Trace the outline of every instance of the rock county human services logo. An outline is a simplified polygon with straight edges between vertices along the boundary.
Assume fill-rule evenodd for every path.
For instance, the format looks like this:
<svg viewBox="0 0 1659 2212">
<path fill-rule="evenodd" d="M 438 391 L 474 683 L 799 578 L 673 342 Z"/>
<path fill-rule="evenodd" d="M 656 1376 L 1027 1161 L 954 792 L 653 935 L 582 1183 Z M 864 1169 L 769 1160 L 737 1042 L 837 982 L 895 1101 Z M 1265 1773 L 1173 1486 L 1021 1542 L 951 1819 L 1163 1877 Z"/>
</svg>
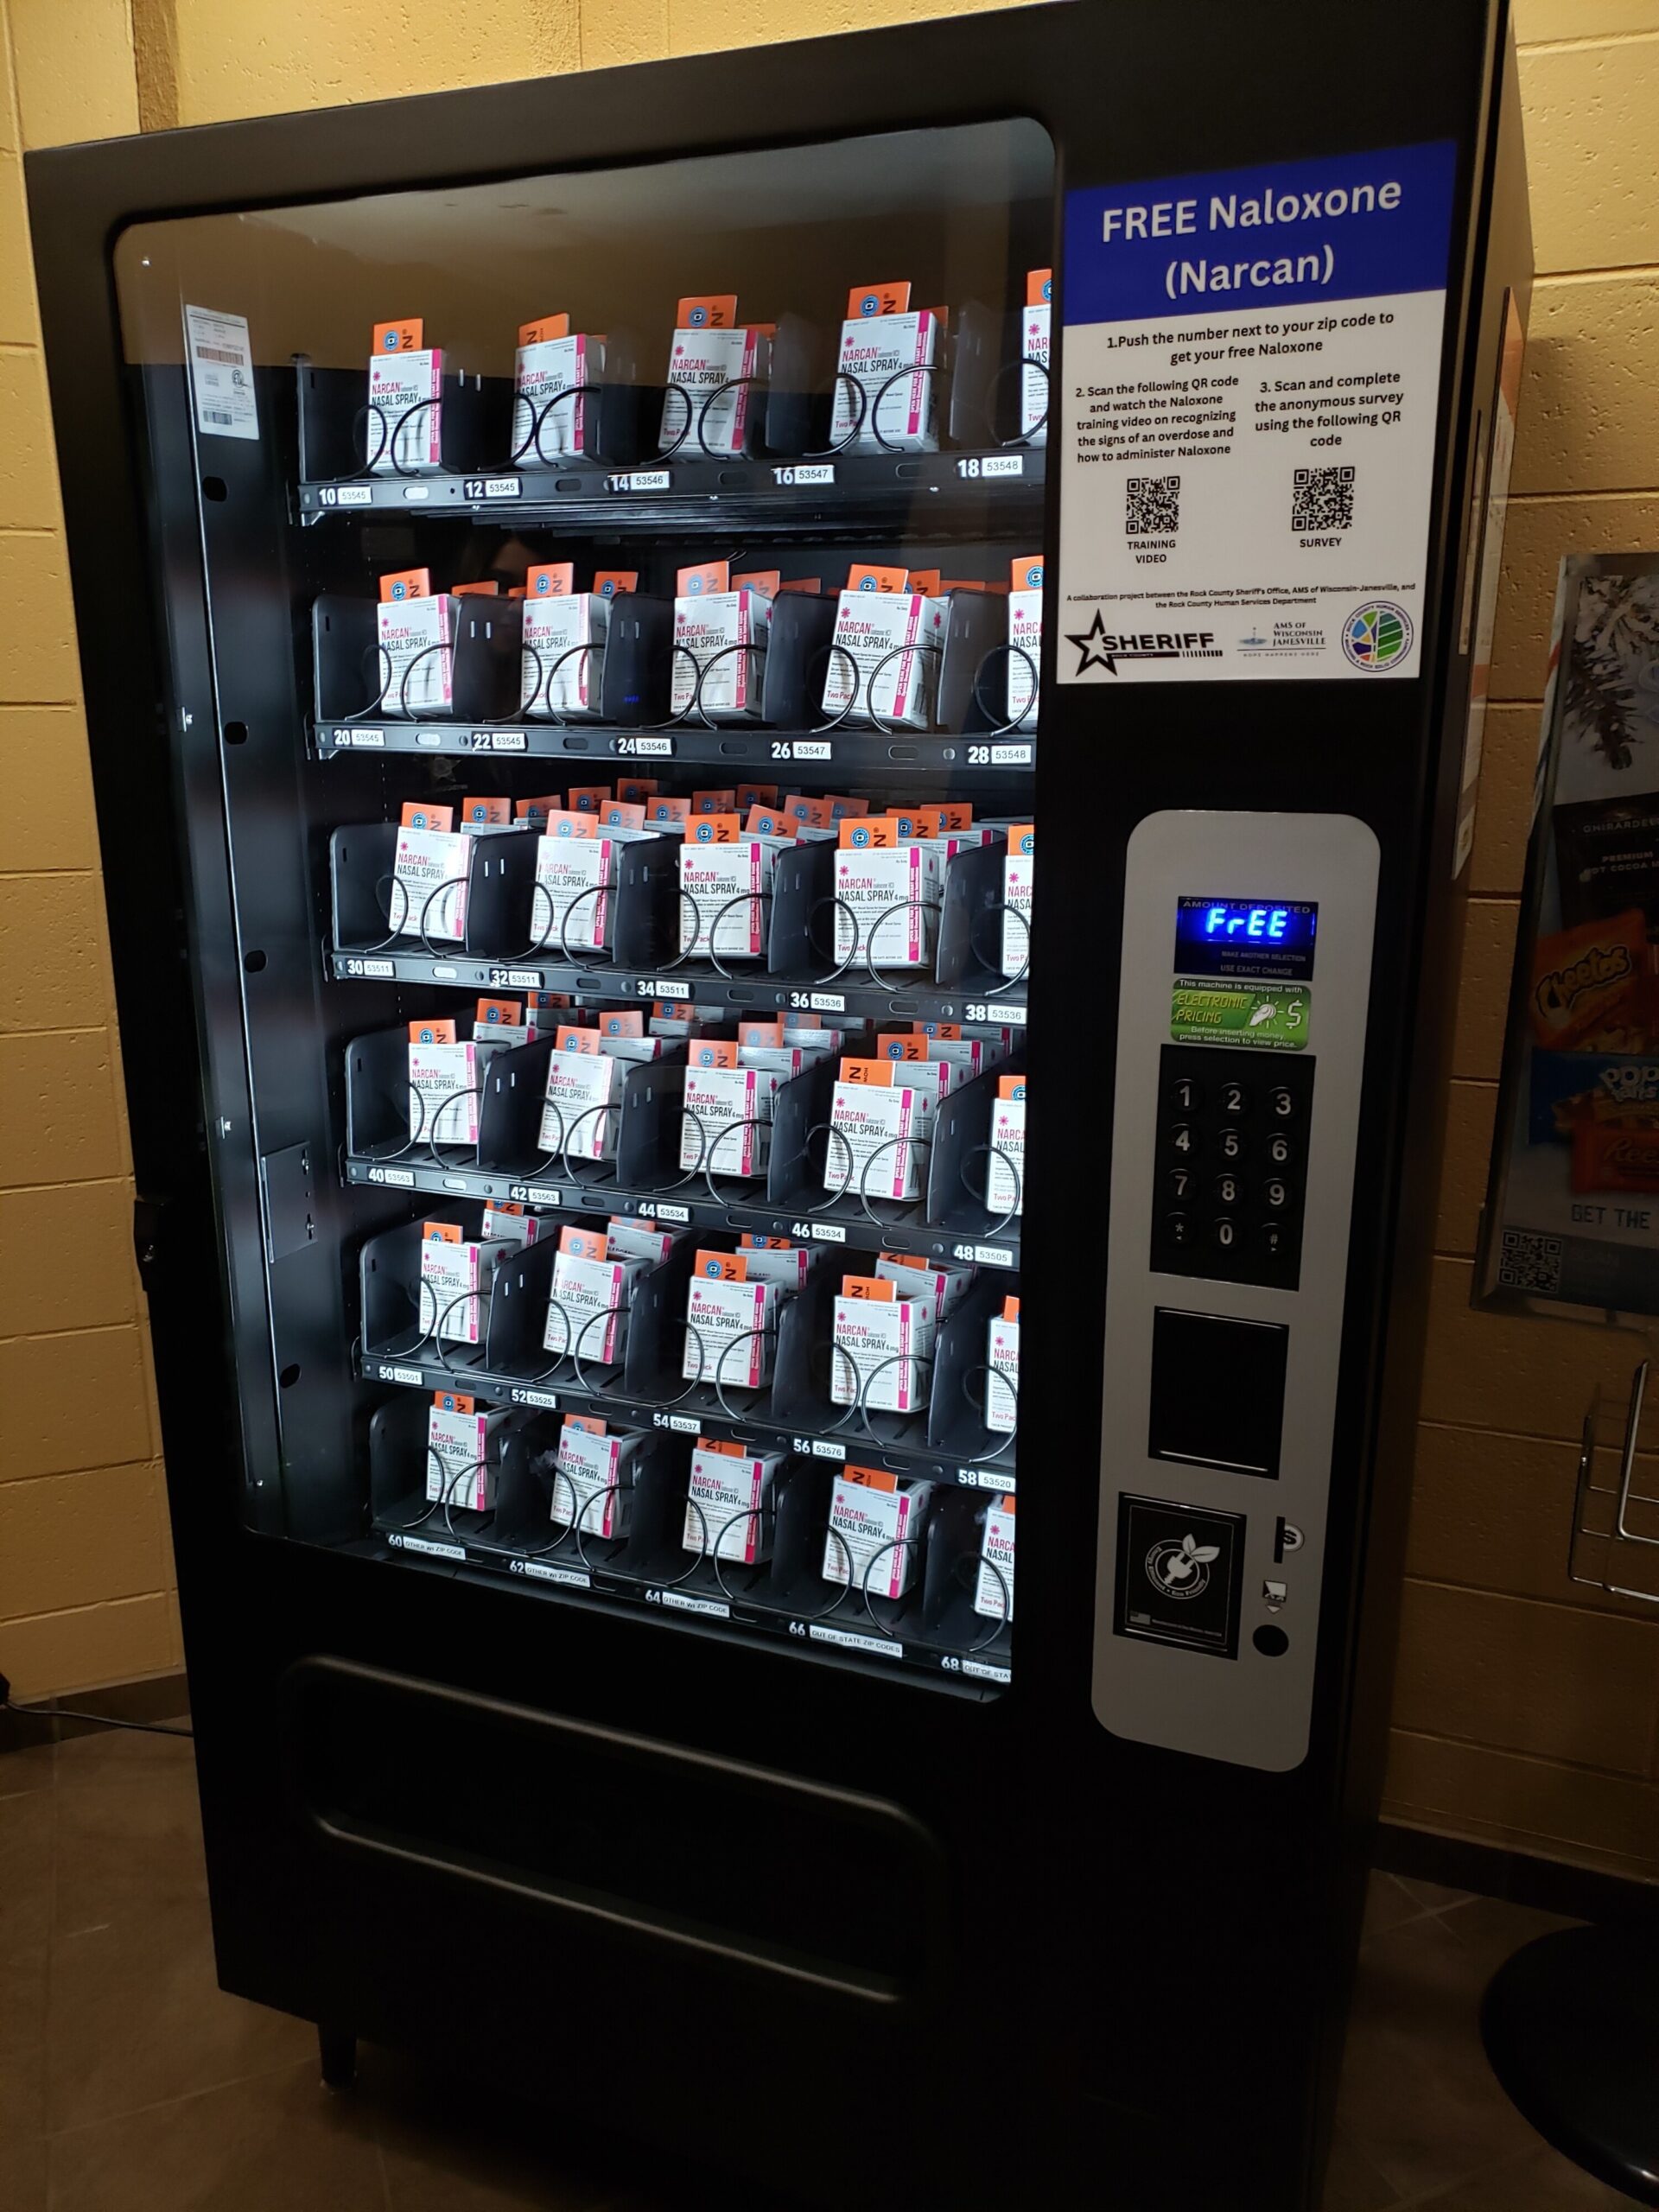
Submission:
<svg viewBox="0 0 1659 2212">
<path fill-rule="evenodd" d="M 1414 636 L 1411 619 L 1403 608 L 1391 602 L 1373 600 L 1357 608 L 1344 621 L 1342 635 L 1344 652 L 1352 664 L 1370 671 L 1386 671 L 1398 664 L 1408 652 Z"/>
</svg>

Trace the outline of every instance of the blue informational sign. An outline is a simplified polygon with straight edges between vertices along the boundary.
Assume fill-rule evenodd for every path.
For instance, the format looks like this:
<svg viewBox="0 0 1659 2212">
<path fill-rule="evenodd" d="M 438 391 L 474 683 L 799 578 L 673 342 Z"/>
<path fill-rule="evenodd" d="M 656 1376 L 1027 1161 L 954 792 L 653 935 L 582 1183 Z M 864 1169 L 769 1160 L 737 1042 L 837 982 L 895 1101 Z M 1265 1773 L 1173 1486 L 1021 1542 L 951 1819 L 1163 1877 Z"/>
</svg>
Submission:
<svg viewBox="0 0 1659 2212">
<path fill-rule="evenodd" d="M 1065 327 L 1171 315 L 1208 315 L 1218 307 L 1283 306 L 1440 289 L 1446 282 L 1458 149 L 1447 140 L 1369 154 L 1352 154 L 1073 191 L 1066 198 L 1063 302 Z"/>
</svg>

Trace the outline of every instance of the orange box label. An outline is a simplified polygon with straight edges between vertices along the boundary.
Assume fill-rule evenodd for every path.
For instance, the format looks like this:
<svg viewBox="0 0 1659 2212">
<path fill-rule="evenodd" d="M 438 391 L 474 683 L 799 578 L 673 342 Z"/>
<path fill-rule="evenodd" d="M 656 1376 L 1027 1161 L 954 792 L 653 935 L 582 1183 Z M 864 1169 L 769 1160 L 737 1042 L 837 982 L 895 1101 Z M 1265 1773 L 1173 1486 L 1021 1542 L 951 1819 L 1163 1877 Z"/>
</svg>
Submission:
<svg viewBox="0 0 1659 2212">
<path fill-rule="evenodd" d="M 485 997 L 478 1000 L 475 1009 L 475 1020 L 486 1026 L 500 1025 L 518 1026 L 523 1020 L 523 1009 L 521 1001 Z"/>
<path fill-rule="evenodd" d="M 775 569 L 741 573 L 732 576 L 731 588 L 738 590 L 751 589 L 770 598 L 778 595 L 780 585 L 780 574 Z"/>
<path fill-rule="evenodd" d="M 467 797 L 461 801 L 461 818 L 465 823 L 480 825 L 499 825 L 510 823 L 511 818 L 511 803 L 505 798 L 486 797 Z"/>
<path fill-rule="evenodd" d="M 423 1241 L 428 1241 L 457 1244 L 463 1241 L 461 1230 L 459 1225 L 431 1221 L 422 1224 Z"/>
<path fill-rule="evenodd" d="M 880 315 L 908 312 L 912 288 L 910 281 L 906 281 L 853 287 L 848 296 L 847 320 L 868 319 Z"/>
<path fill-rule="evenodd" d="M 638 588 L 638 571 L 596 571 L 593 588 L 595 594 L 607 599 L 635 593 Z"/>
<path fill-rule="evenodd" d="M 694 1273 L 699 1279 L 743 1281 L 747 1280 L 747 1262 L 740 1254 L 699 1249 L 694 1258 Z"/>
<path fill-rule="evenodd" d="M 378 323 L 372 328 L 372 352 L 377 354 L 423 350 L 423 320 L 419 317 L 402 321 Z"/>
<path fill-rule="evenodd" d="M 413 1020 L 407 1026 L 410 1043 L 419 1045 L 453 1045 L 458 1041 L 455 1022 L 453 1019 Z"/>
<path fill-rule="evenodd" d="M 906 569 L 859 563 L 849 567 L 847 589 L 855 591 L 869 591 L 889 594 L 902 594 L 906 588 L 908 572 Z"/>
<path fill-rule="evenodd" d="M 729 588 L 730 566 L 727 561 L 713 561 L 682 568 L 677 572 L 676 587 L 677 595 L 682 598 L 727 592 Z"/>
<path fill-rule="evenodd" d="M 525 580 L 526 596 L 569 595 L 574 590 L 574 563 L 570 562 L 542 563 L 528 569 Z"/>
<path fill-rule="evenodd" d="M 454 810 L 448 806 L 406 801 L 400 814 L 400 827 L 446 834 L 453 830 Z"/>
<path fill-rule="evenodd" d="M 568 313 L 562 313 L 530 321 L 519 327 L 517 338 L 517 346 L 523 347 L 565 338 L 569 334 L 569 317 Z"/>
<path fill-rule="evenodd" d="M 577 1258 L 590 1260 L 603 1260 L 607 1255 L 605 1237 L 601 1233 L 567 1225 L 561 1232 L 558 1249 L 561 1252 Z"/>
<path fill-rule="evenodd" d="M 887 1278 L 844 1276 L 842 1284 L 842 1294 L 851 1299 L 870 1302 L 896 1302 L 899 1286 Z"/>
<path fill-rule="evenodd" d="M 423 567 L 407 571 L 389 573 L 379 578 L 378 598 L 384 603 L 401 602 L 431 595 L 430 571 Z"/>
<path fill-rule="evenodd" d="M 694 330 L 734 327 L 737 321 L 737 295 L 686 296 L 676 303 L 676 327 Z"/>
</svg>

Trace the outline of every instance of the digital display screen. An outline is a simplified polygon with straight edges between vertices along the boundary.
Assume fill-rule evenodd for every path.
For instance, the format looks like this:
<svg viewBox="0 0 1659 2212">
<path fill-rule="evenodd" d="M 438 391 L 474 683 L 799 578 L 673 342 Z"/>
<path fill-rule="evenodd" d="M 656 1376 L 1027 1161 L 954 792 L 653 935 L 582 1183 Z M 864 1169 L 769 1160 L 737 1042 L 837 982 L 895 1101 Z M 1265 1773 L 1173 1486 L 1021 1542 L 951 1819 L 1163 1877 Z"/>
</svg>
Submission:
<svg viewBox="0 0 1659 2212">
<path fill-rule="evenodd" d="M 1180 975 L 1196 976 L 1236 976 L 1295 981 L 1309 981 L 1314 969 L 1318 902 L 1231 899 L 1207 894 L 1187 894 L 1179 899 L 1174 966 Z"/>
</svg>

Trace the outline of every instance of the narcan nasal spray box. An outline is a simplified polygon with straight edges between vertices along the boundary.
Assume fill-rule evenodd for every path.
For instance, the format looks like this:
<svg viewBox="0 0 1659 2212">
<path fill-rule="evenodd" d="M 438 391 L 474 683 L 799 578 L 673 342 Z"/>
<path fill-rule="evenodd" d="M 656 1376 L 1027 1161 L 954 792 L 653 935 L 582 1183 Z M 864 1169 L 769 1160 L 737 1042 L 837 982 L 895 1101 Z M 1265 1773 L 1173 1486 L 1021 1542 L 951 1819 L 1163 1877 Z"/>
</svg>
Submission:
<svg viewBox="0 0 1659 2212">
<path fill-rule="evenodd" d="M 429 1221 L 421 1224 L 420 1320 L 424 1335 L 443 1340 L 478 1344 L 484 1339 L 490 1280 L 497 1254 L 483 1241 L 467 1238 L 458 1224 Z"/>
<path fill-rule="evenodd" d="M 836 962 L 842 966 L 857 957 L 875 971 L 931 966 L 942 899 L 942 863 L 925 841 L 903 839 L 895 817 L 868 816 L 844 819 L 839 827 L 835 868 L 835 940 Z"/>
<path fill-rule="evenodd" d="M 769 933 L 771 887 L 776 858 L 790 842 L 787 838 L 748 834 L 734 814 L 700 814 L 688 818 L 678 861 L 681 895 L 679 938 L 682 957 L 747 960 L 765 957 Z"/>
<path fill-rule="evenodd" d="M 943 317 L 938 310 L 910 311 L 911 285 L 907 282 L 853 288 L 842 331 L 830 440 L 832 448 L 860 452 L 937 450 L 935 365 L 938 359 Z"/>
<path fill-rule="evenodd" d="M 1028 728 L 1036 724 L 1041 661 L 1044 564 L 1040 556 L 1016 557 L 1011 564 L 1013 584 L 1007 598 L 1008 638 L 1006 719 L 1010 728 Z"/>
<path fill-rule="evenodd" d="M 903 1296 L 899 1283 L 880 1276 L 849 1276 L 835 1299 L 830 1398 L 836 1405 L 860 1405 L 866 1409 L 911 1413 L 926 1402 L 935 1332 L 934 1306 L 929 1296 Z"/>
<path fill-rule="evenodd" d="M 1000 1077 L 992 1115 L 991 1148 L 987 1173 L 986 1205 L 997 1217 L 1018 1216 L 1022 1213 L 1027 1077 L 1020 1074 Z"/>
<path fill-rule="evenodd" d="M 502 1428 L 507 1420 L 507 1408 L 477 1410 L 473 1396 L 448 1390 L 435 1392 L 429 1412 L 424 1494 L 428 1501 L 455 1510 L 486 1511 L 493 1508 Z"/>
<path fill-rule="evenodd" d="M 416 475 L 442 469 L 441 416 L 443 354 L 441 349 L 423 347 L 423 323 L 420 318 L 374 325 L 369 372 L 368 454 L 373 473 Z"/>
<path fill-rule="evenodd" d="M 527 571 L 522 637 L 520 712 L 539 718 L 591 717 L 601 712 L 603 657 L 611 600 L 596 593 L 574 591 L 574 564 L 569 562 L 536 565 Z"/>
<path fill-rule="evenodd" d="M 1052 270 L 1039 269 L 1027 273 L 1027 302 L 1022 321 L 1020 385 L 1020 435 L 1033 447 L 1046 445 L 1050 404 L 1049 369 L 1052 281 Z"/>
<path fill-rule="evenodd" d="M 487 1052 L 458 1039 L 454 1020 L 426 1019 L 409 1024 L 408 1072 L 410 1139 L 422 1143 L 475 1147 L 478 1141 L 481 1084 Z"/>
<path fill-rule="evenodd" d="M 554 1267 L 550 1300 L 543 1341 L 544 1349 L 593 1366 L 610 1366 L 621 1358 L 626 1344 L 628 1300 L 647 1270 L 647 1262 L 608 1257 L 605 1234 L 569 1225 L 562 1230 Z"/>
<path fill-rule="evenodd" d="M 641 1436 L 637 1433 L 610 1433 L 604 1420 L 595 1416 L 567 1414 L 562 1426 L 552 1490 L 550 1518 L 556 1524 L 575 1523 L 581 1538 L 616 1539 L 627 1534 L 632 1522 L 635 1457 Z"/>
<path fill-rule="evenodd" d="M 928 1482 L 912 1481 L 876 1468 L 849 1465 L 834 1480 L 822 1573 L 824 1580 L 847 1585 L 868 1595 L 895 1599 L 903 1595 L 921 1572 L 923 1547 L 921 1540 L 933 1485 Z"/>
<path fill-rule="evenodd" d="M 772 1535 L 772 1483 L 785 1455 L 750 1453 L 738 1442 L 699 1438 L 692 1454 L 683 1540 L 683 1549 L 747 1565 L 760 1564 L 770 1556 Z"/>
<path fill-rule="evenodd" d="M 594 394 L 584 390 L 603 380 L 605 341 L 601 337 L 569 334 L 568 313 L 528 321 L 518 328 L 515 365 L 515 399 L 511 448 L 517 465 L 526 467 L 554 463 L 563 456 L 585 453 Z"/>
<path fill-rule="evenodd" d="M 761 1071 L 740 1065 L 735 1046 L 729 1040 L 698 1039 L 690 1047 L 684 1085 L 680 1165 L 684 1173 L 703 1172 L 753 1179 L 765 1173 L 769 1154 L 772 1087 Z"/>
<path fill-rule="evenodd" d="M 567 953 L 601 950 L 609 942 L 611 890 L 614 880 L 618 832 L 603 830 L 598 813 L 562 810 L 546 815 L 537 844 L 531 918 L 531 941 L 536 947 L 554 946 Z"/>
<path fill-rule="evenodd" d="M 625 1070 L 613 1054 L 557 1048 L 549 1057 L 546 1088 L 537 1139 L 538 1150 L 545 1156 L 556 1154 L 571 1160 L 601 1160 L 613 1158 Z"/>
<path fill-rule="evenodd" d="M 527 1009 L 523 1001 L 481 996 L 476 1002 L 474 1026 L 474 1039 L 492 1048 L 512 1049 L 535 1041 L 542 1032 L 535 1013 Z"/>
<path fill-rule="evenodd" d="M 997 1498 L 987 1508 L 973 1609 L 985 1618 L 1012 1619 L 1014 1607 L 1016 1497 L 1009 1494 Z"/>
<path fill-rule="evenodd" d="M 934 1091 L 914 1084 L 904 1065 L 886 1060 L 843 1058 L 832 1094 L 830 1129 L 824 1168 L 824 1187 L 838 1194 L 905 1200 L 921 1196 L 930 1136 Z"/>
<path fill-rule="evenodd" d="M 772 601 L 749 577 L 731 578 L 728 562 L 709 562 L 678 570 L 674 612 L 674 645 L 670 708 L 676 717 L 693 710 L 716 722 L 755 719 L 761 712 L 765 647 L 769 635 Z"/>
<path fill-rule="evenodd" d="M 988 1363 L 989 1371 L 985 1402 L 986 1427 L 999 1435 L 1013 1433 L 1017 1427 L 1020 1354 L 1020 1298 L 1007 1296 L 1000 1313 L 992 1318 L 988 1327 Z"/>
<path fill-rule="evenodd" d="M 734 1388 L 753 1389 L 762 1387 L 771 1376 L 776 1309 L 780 1293 L 776 1283 L 751 1280 L 743 1254 L 700 1249 L 695 1255 L 688 1299 L 683 1376 L 723 1390 Z"/>
<path fill-rule="evenodd" d="M 734 457 L 743 454 L 748 428 L 768 373 L 771 327 L 736 324 L 736 296 L 704 296 L 680 299 L 671 346 L 660 442 L 662 448 L 691 459 Z"/>
<path fill-rule="evenodd" d="M 663 1228 L 653 1221 L 634 1217 L 613 1216 L 607 1222 L 606 1247 L 609 1257 L 645 1261 L 653 1267 L 667 1261 L 679 1236 L 688 1232 Z"/>
<path fill-rule="evenodd" d="M 1030 928 L 1034 880 L 1034 824 L 1027 823 L 1010 825 L 1003 865 L 1003 909 L 1001 938 L 1001 969 L 1005 978 L 1022 978 L 1029 968 Z"/>
<path fill-rule="evenodd" d="M 497 1244 L 504 1249 L 526 1249 L 534 1245 L 550 1225 L 518 1204 L 499 1200 L 486 1201 L 484 1211 L 481 1234 L 485 1240 Z"/>
<path fill-rule="evenodd" d="M 782 1290 L 797 1293 L 804 1287 L 821 1256 L 822 1247 L 794 1244 L 789 1238 L 771 1237 L 760 1232 L 745 1232 L 738 1236 L 738 1251 L 745 1261 L 749 1280 L 773 1282 Z"/>
<path fill-rule="evenodd" d="M 943 1324 L 976 1280 L 973 1267 L 937 1262 L 924 1257 L 888 1254 L 878 1258 L 875 1271 L 877 1277 L 895 1283 L 903 1297 L 923 1297 L 930 1301 L 936 1324 Z"/>
<path fill-rule="evenodd" d="M 431 592 L 429 571 L 423 568 L 381 576 L 377 615 L 379 675 L 382 680 L 378 705 L 386 715 L 414 717 L 449 714 L 453 705 L 454 651 L 457 618 L 454 595 Z"/>
<path fill-rule="evenodd" d="M 946 601 L 908 588 L 908 570 L 859 563 L 850 569 L 848 586 L 840 592 L 822 699 L 823 712 L 848 728 L 873 722 L 891 729 L 926 729 L 931 724 L 946 626 Z"/>
</svg>

